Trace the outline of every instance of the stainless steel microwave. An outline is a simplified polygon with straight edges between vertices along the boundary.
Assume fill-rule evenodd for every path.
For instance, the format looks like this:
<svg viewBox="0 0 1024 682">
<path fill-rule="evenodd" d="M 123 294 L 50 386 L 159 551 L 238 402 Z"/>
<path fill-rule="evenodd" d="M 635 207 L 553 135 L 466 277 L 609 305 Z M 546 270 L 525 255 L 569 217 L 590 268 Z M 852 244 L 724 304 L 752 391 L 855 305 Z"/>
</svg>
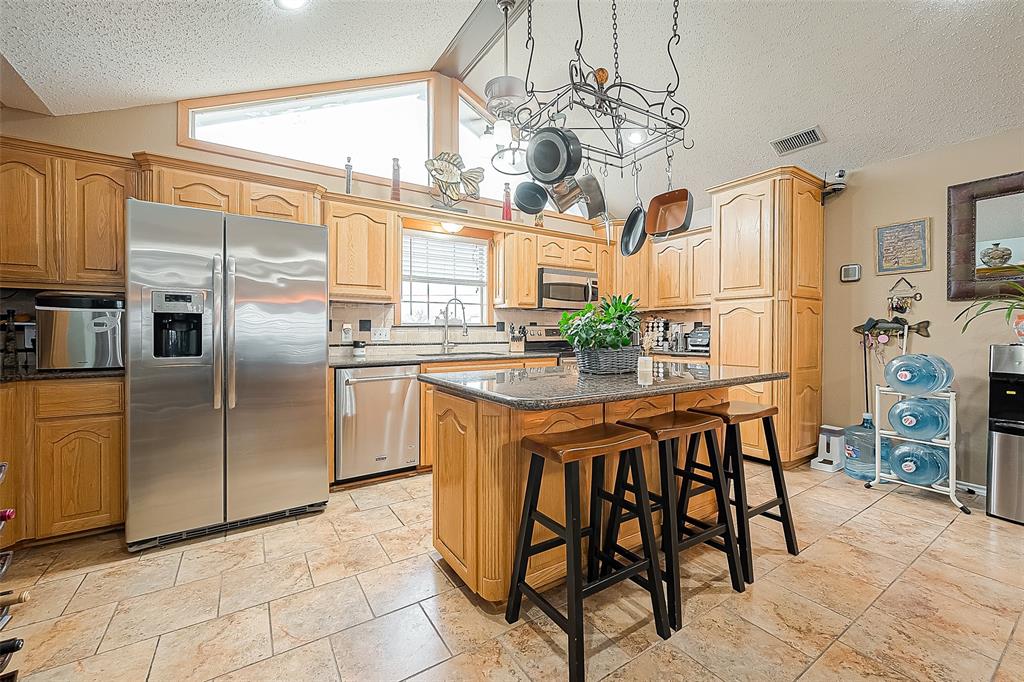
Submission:
<svg viewBox="0 0 1024 682">
<path fill-rule="evenodd" d="M 37 368 L 43 370 L 56 369 L 124 368 L 122 328 L 125 306 L 123 296 L 119 294 L 89 294 L 69 292 L 41 292 L 35 296 L 37 327 Z"/>
<path fill-rule="evenodd" d="M 574 310 L 583 308 L 588 302 L 595 302 L 599 300 L 599 295 L 597 273 L 553 268 L 538 268 L 538 308 L 549 309 Z"/>
</svg>

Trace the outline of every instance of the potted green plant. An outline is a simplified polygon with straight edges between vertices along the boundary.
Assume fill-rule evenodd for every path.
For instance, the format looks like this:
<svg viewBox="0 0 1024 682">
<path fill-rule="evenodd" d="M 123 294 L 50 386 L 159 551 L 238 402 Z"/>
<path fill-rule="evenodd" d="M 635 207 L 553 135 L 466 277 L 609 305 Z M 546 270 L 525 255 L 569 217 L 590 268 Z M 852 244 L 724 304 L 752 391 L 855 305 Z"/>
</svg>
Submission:
<svg viewBox="0 0 1024 682">
<path fill-rule="evenodd" d="M 970 324 L 984 314 L 999 312 L 1003 313 L 1006 323 L 1012 327 L 1019 341 L 1024 344 L 1024 286 L 1015 281 L 1004 282 L 1013 289 L 1012 293 L 998 295 L 977 299 L 956 316 L 955 321 L 964 320 L 961 332 L 965 332 Z M 1024 266 L 1015 264 L 1011 266 L 1024 276 Z"/>
<path fill-rule="evenodd" d="M 597 306 L 590 302 L 581 310 L 563 313 L 559 326 L 561 335 L 574 346 L 581 372 L 595 374 L 620 374 L 636 371 L 638 358 L 641 351 L 640 347 L 632 344 L 634 336 L 640 329 L 640 320 L 636 310 L 638 303 L 631 294 L 624 298 L 620 296 L 603 297 Z"/>
</svg>

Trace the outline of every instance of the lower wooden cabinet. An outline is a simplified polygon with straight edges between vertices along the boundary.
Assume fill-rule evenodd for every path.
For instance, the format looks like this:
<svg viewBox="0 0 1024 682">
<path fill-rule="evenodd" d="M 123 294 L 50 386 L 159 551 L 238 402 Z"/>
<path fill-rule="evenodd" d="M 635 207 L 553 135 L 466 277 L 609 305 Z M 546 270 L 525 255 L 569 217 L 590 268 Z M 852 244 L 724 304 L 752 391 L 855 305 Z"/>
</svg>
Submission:
<svg viewBox="0 0 1024 682">
<path fill-rule="evenodd" d="M 35 425 L 36 522 L 35 537 L 46 537 L 117 524 L 123 521 L 122 473 L 123 469 L 123 415 L 42 420 Z"/>
</svg>

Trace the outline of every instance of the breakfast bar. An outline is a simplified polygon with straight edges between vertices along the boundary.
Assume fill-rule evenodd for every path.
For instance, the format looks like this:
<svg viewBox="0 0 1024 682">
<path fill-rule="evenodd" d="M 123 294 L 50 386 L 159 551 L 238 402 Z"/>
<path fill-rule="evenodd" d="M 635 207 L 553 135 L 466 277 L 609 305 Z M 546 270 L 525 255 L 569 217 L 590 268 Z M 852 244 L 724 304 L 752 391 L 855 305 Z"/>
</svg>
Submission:
<svg viewBox="0 0 1024 682">
<path fill-rule="evenodd" d="M 434 462 L 433 509 L 433 546 L 473 592 L 490 601 L 504 601 L 508 595 L 516 534 L 522 510 L 530 458 L 520 445 L 524 435 L 560 432 L 588 426 L 727 402 L 730 387 L 751 386 L 788 378 L 787 372 L 759 372 L 750 368 L 678 361 L 656 362 L 651 375 L 626 374 L 605 376 L 582 374 L 574 367 L 560 366 L 477 372 L 421 374 L 419 380 L 433 387 L 434 395 L 430 412 L 424 416 L 423 442 Z M 543 586 L 565 576 L 565 548 L 558 547 L 531 557 L 527 573 L 529 584 Z M 537 508 L 558 522 L 564 522 L 562 468 L 554 466 L 545 469 Z M 652 488 L 658 490 L 656 446 L 644 450 L 644 462 Z M 641 540 L 636 520 L 623 525 L 620 536 L 623 546 L 638 546 Z M 714 503 L 710 493 L 694 498 L 690 508 L 695 516 L 708 515 Z M 584 511 L 589 505 L 590 471 L 587 463 L 580 470 L 581 499 Z M 537 531 L 537 541 L 553 536 L 543 527 Z M 608 462 L 604 480 L 611 480 L 614 474 Z M 700 458 L 706 462 L 707 454 L 702 444 Z"/>
</svg>

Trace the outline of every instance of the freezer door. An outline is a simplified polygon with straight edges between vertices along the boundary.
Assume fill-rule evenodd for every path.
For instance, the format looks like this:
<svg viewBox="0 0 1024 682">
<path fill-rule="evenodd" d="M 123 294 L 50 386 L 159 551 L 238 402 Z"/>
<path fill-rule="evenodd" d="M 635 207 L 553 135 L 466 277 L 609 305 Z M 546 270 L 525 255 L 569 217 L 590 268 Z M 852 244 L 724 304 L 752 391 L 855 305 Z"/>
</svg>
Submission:
<svg viewBox="0 0 1024 682">
<path fill-rule="evenodd" d="M 326 413 L 327 349 L 327 233 L 324 227 L 259 218 L 226 216 L 225 305 L 225 403 L 227 419 L 227 520 L 234 521 L 328 500 Z"/>
<path fill-rule="evenodd" d="M 131 544 L 224 521 L 224 489 L 223 466 L 224 414 L 220 404 L 219 360 L 221 350 L 218 346 L 220 296 L 214 284 L 222 277 L 215 272 L 222 260 L 224 215 L 218 212 L 129 200 L 127 210 L 127 282 L 125 324 L 126 346 L 127 451 L 126 472 L 126 540 Z M 161 314 L 178 323 L 190 315 L 202 317 L 189 356 L 161 357 L 161 325 L 156 321 Z M 168 307 L 194 310 L 184 315 L 155 312 Z"/>
</svg>

